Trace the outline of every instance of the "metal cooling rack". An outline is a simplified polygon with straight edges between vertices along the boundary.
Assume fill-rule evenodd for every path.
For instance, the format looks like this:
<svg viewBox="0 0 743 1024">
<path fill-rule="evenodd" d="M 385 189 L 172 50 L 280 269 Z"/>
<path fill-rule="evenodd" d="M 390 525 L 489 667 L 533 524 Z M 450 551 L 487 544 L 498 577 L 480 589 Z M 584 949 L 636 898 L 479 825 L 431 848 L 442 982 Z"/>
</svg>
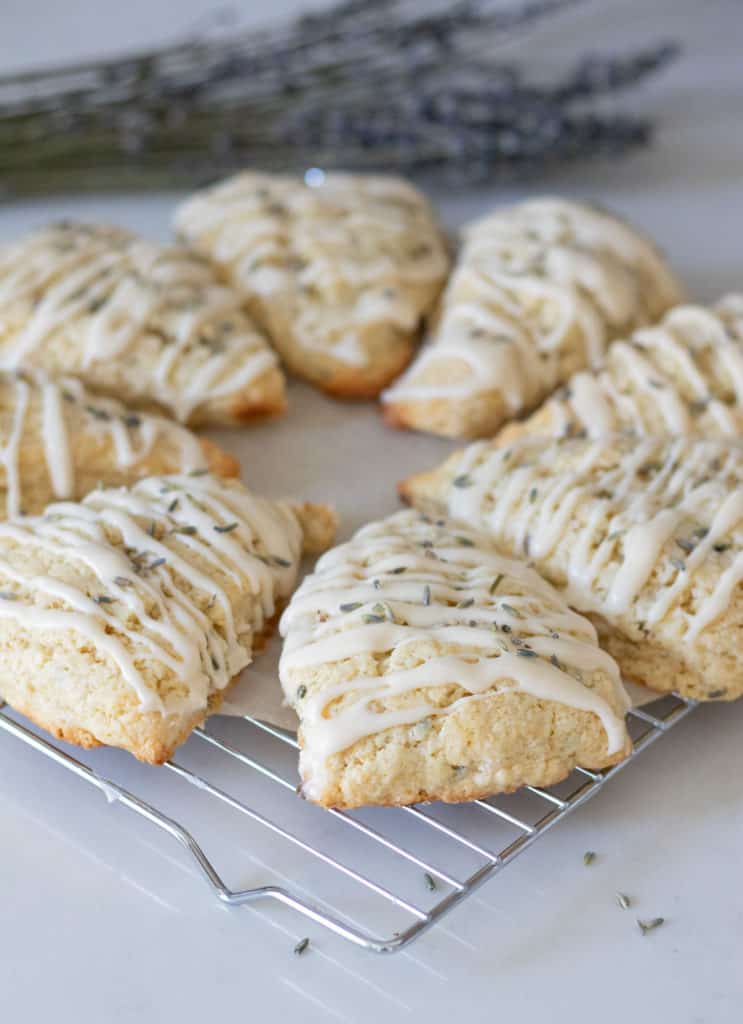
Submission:
<svg viewBox="0 0 743 1024">
<path fill-rule="evenodd" d="M 566 781 L 549 789 L 527 787 L 515 794 L 459 805 L 430 804 L 403 808 L 374 808 L 351 812 L 320 809 L 296 797 L 296 737 L 255 719 L 212 718 L 162 770 L 133 764 L 132 759 L 118 751 L 70 752 L 72 748 L 38 733 L 27 721 L 0 702 L 0 728 L 102 791 L 109 801 L 117 801 L 181 843 L 217 898 L 231 907 L 262 900 L 278 901 L 359 946 L 381 953 L 397 951 L 419 936 L 573 810 L 597 793 L 614 775 L 694 709 L 696 703 L 672 695 L 631 711 L 627 722 L 636 747 L 627 761 L 600 773 L 577 768 Z M 237 857 L 236 875 L 249 870 L 264 878 L 269 872 L 273 883 L 234 889 L 223 879 Z M 209 800 L 212 820 L 218 804 L 220 812 L 198 839 L 186 819 L 198 814 L 202 800 Z M 232 852 L 220 854 L 220 871 L 205 849 L 217 840 Z M 132 792 L 132 782 L 148 792 L 148 801 Z M 127 778 L 127 786 L 116 781 L 117 770 Z"/>
</svg>

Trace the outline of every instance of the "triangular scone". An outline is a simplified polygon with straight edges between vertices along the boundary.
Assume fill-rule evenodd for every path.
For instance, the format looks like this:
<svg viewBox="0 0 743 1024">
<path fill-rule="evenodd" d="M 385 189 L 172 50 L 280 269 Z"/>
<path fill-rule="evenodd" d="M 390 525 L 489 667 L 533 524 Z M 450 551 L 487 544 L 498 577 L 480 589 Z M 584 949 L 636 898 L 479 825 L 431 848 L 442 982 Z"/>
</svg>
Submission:
<svg viewBox="0 0 743 1024">
<path fill-rule="evenodd" d="M 229 424 L 284 410 L 284 383 L 277 361 L 265 338 L 241 309 L 238 295 L 220 283 L 207 263 L 183 247 L 166 247 L 141 239 L 120 228 L 63 222 L 0 248 L 0 368 L 38 367 L 55 374 L 73 373 L 94 391 L 109 394 L 138 407 L 161 407 L 183 422 Z"/>
<path fill-rule="evenodd" d="M 54 499 L 80 499 L 98 485 L 113 486 L 127 485 L 142 477 L 160 473 L 178 473 L 207 468 L 219 476 L 238 476 L 239 462 L 207 439 L 198 438 L 184 427 L 164 417 L 134 411 L 115 400 L 91 394 L 75 377 L 51 378 L 42 370 L 0 371 L 0 517 L 39 514 Z"/>
<path fill-rule="evenodd" d="M 639 329 L 627 340 L 610 345 L 603 370 L 578 373 L 526 421 L 508 423 L 496 436 L 500 444 L 509 444 L 526 434 L 553 437 L 585 436 L 596 437 L 614 432 L 625 432 L 637 435 L 670 436 L 743 437 L 743 295 L 729 295 L 712 308 L 688 305 L 673 308 L 658 326 Z"/>
<path fill-rule="evenodd" d="M 303 521 L 312 522 L 314 509 L 256 498 L 235 481 L 223 481 L 207 474 L 146 478 L 130 489 L 94 490 L 82 503 L 54 503 L 43 516 L 0 522 L 0 697 L 59 738 L 88 747 L 104 744 L 125 748 L 142 760 L 160 764 L 221 701 L 226 688 L 246 665 L 295 583 L 303 542 Z M 329 510 L 318 506 L 317 515 L 326 522 Z"/>
<path fill-rule="evenodd" d="M 388 420 L 395 425 L 453 437 L 491 437 L 504 421 L 534 407 L 573 373 L 601 362 L 609 342 L 657 319 L 681 298 L 680 286 L 652 243 L 619 219 L 593 206 L 545 197 L 504 208 L 472 224 L 465 232 L 460 258 L 442 298 L 440 314 L 429 341 L 408 371 L 383 397 Z"/>
<path fill-rule="evenodd" d="M 453 455 L 439 469 L 410 478 L 400 488 L 409 502 L 433 514 L 446 513 L 485 529 L 504 550 L 529 558 L 539 572 L 561 589 L 571 606 L 593 618 L 602 640 L 626 675 L 658 691 L 676 691 L 696 699 L 732 699 L 743 695 L 743 652 L 739 640 L 743 609 L 743 447 L 722 441 L 645 439 L 617 436 L 593 441 L 578 439 L 548 442 L 541 438 L 527 438 L 505 449 L 483 441 Z"/>
<path fill-rule="evenodd" d="M 488 537 L 447 520 L 430 520 L 411 510 L 363 527 L 352 540 L 325 554 L 294 596 L 280 622 L 285 641 L 280 668 L 281 685 L 300 717 L 302 794 L 327 806 L 350 807 L 372 804 L 406 804 L 429 800 L 462 801 L 513 790 L 525 784 L 549 785 L 565 777 L 576 765 L 599 769 L 624 759 L 631 747 L 623 718 L 628 705 L 615 662 L 598 647 L 593 625 L 570 610 L 556 591 L 523 563 L 502 556 Z"/>
<path fill-rule="evenodd" d="M 177 212 L 175 223 L 179 236 L 216 264 L 244 298 L 248 310 L 265 328 L 288 368 L 333 396 L 353 398 L 373 397 L 401 372 L 412 356 L 423 318 L 429 313 L 443 285 L 449 265 L 446 245 L 428 203 L 420 192 L 397 178 L 335 174 L 298 179 L 246 171 L 190 198 Z"/>
</svg>

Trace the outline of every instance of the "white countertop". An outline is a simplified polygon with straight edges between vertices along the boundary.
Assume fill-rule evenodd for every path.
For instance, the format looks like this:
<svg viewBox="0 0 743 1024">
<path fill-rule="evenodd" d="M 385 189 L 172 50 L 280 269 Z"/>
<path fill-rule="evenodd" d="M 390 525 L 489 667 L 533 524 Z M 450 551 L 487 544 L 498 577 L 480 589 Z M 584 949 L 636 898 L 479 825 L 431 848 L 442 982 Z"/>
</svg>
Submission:
<svg viewBox="0 0 743 1024">
<path fill-rule="evenodd" d="M 738 868 L 743 849 L 743 703 L 702 707 L 607 785 L 604 790 L 405 951 L 387 958 L 365 953 L 274 904 L 231 910 L 219 905 L 172 841 L 11 737 L 0 733 L 0 872 L 3 906 L 0 934 L 0 1020 L 86 1024 L 170 1021 L 293 1019 L 299 1021 L 447 1020 L 549 1022 L 734 1024 L 743 1018 L 743 895 Z M 623 41 L 681 38 L 687 48 L 678 65 L 624 106 L 640 104 L 663 119 L 656 146 L 624 162 L 578 166 L 527 189 L 497 187 L 441 203 L 450 225 L 494 202 L 546 189 L 599 200 L 630 216 L 663 244 L 693 297 L 704 301 L 743 284 L 743 11 L 733 0 L 647 4 L 628 2 L 586 5 L 572 20 L 541 29 L 532 45 L 553 56 L 569 40 L 580 49 L 620 49 Z M 29 0 L 2 4 L 0 67 L 7 68 L 151 42 L 174 35 L 212 5 L 202 0 L 168 4 L 161 0 L 66 0 L 65 4 Z M 303 447 L 302 479 L 288 478 L 267 428 L 219 437 L 239 455 L 256 488 L 327 497 L 322 475 L 332 460 L 334 492 L 348 528 L 394 507 L 393 483 L 401 468 L 434 463 L 446 446 L 433 439 L 381 435 L 379 459 L 362 469 L 380 484 L 373 505 L 360 511 L 348 483 L 358 471 L 351 443 L 323 453 L 312 445 L 313 432 L 328 413 L 326 400 L 304 395 L 305 432 L 291 413 L 276 436 Z M 165 238 L 175 195 L 24 202 L 0 207 L 0 237 L 8 238 L 52 217 L 71 215 L 120 221 L 151 236 Z M 272 880 L 272 867 L 255 863 L 246 848 L 243 883 L 254 885 Z M 369 424 L 370 408 L 348 409 L 348 437 Z M 664 916 L 664 927 L 642 938 L 634 919 Z M 298 6 L 286 1 L 250 5 L 250 17 Z M 302 958 L 292 955 L 293 944 L 307 934 L 312 944 Z M 634 905 L 625 912 L 614 902 L 617 889 L 630 895 Z M 393 472 L 385 453 L 386 444 L 399 445 Z M 588 848 L 599 854 L 590 868 L 582 862 Z"/>
</svg>

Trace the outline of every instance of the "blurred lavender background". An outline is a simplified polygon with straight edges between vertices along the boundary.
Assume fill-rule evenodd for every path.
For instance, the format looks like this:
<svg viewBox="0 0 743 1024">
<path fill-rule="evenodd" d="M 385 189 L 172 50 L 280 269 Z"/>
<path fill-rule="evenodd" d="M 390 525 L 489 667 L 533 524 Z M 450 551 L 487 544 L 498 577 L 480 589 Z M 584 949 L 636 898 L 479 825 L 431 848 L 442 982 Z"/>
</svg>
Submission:
<svg viewBox="0 0 743 1024">
<path fill-rule="evenodd" d="M 44 8 L 37 20 L 30 18 L 29 4 L 3 15 L 3 72 L 0 76 L 0 196 L 89 189 L 153 188 L 202 183 L 246 164 L 274 169 L 318 166 L 395 170 L 441 183 L 469 184 L 545 175 L 561 163 L 623 154 L 649 143 L 656 118 L 631 91 L 677 58 L 678 3 L 650 36 L 638 20 L 634 33 L 617 32 L 616 13 L 626 20 L 634 3 L 607 5 L 591 0 L 360 0 L 315 5 L 290 18 L 285 4 L 271 5 L 271 17 L 255 17 L 269 6 L 253 4 L 217 8 L 190 2 L 179 4 L 166 29 L 157 21 L 164 9 L 148 6 L 140 40 L 136 4 L 128 6 L 127 47 L 122 55 L 113 7 L 80 2 Z M 81 61 L 58 62 L 46 47 L 77 27 Z M 40 38 L 22 39 L 30 24 L 38 24 Z M 13 45 L 13 24 L 22 38 Z M 575 46 L 576 35 L 591 40 Z M 593 18 L 592 37 L 584 30 Z"/>
</svg>

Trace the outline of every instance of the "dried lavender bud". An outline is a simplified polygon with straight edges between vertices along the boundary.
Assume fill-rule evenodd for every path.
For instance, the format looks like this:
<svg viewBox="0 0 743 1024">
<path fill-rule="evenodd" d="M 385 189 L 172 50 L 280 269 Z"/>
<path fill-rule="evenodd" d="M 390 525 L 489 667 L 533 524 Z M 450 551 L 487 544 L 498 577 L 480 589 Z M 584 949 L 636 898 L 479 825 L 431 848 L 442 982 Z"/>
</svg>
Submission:
<svg viewBox="0 0 743 1024">
<path fill-rule="evenodd" d="M 504 573 L 499 573 L 495 579 L 488 592 L 492 595 L 494 594 L 498 588 L 504 577 Z"/>
<path fill-rule="evenodd" d="M 110 421 L 111 417 L 109 413 L 105 410 L 94 407 L 94 406 L 89 405 L 85 407 L 86 411 L 96 419 L 103 421 Z"/>
<path fill-rule="evenodd" d="M 238 527 L 238 522 L 233 522 L 223 525 L 214 525 L 213 528 L 215 532 L 223 534 L 230 533 Z"/>
<path fill-rule="evenodd" d="M 663 917 L 658 917 L 653 919 L 645 921 L 637 919 L 637 924 L 643 936 L 654 930 L 664 924 L 665 920 Z"/>
</svg>

